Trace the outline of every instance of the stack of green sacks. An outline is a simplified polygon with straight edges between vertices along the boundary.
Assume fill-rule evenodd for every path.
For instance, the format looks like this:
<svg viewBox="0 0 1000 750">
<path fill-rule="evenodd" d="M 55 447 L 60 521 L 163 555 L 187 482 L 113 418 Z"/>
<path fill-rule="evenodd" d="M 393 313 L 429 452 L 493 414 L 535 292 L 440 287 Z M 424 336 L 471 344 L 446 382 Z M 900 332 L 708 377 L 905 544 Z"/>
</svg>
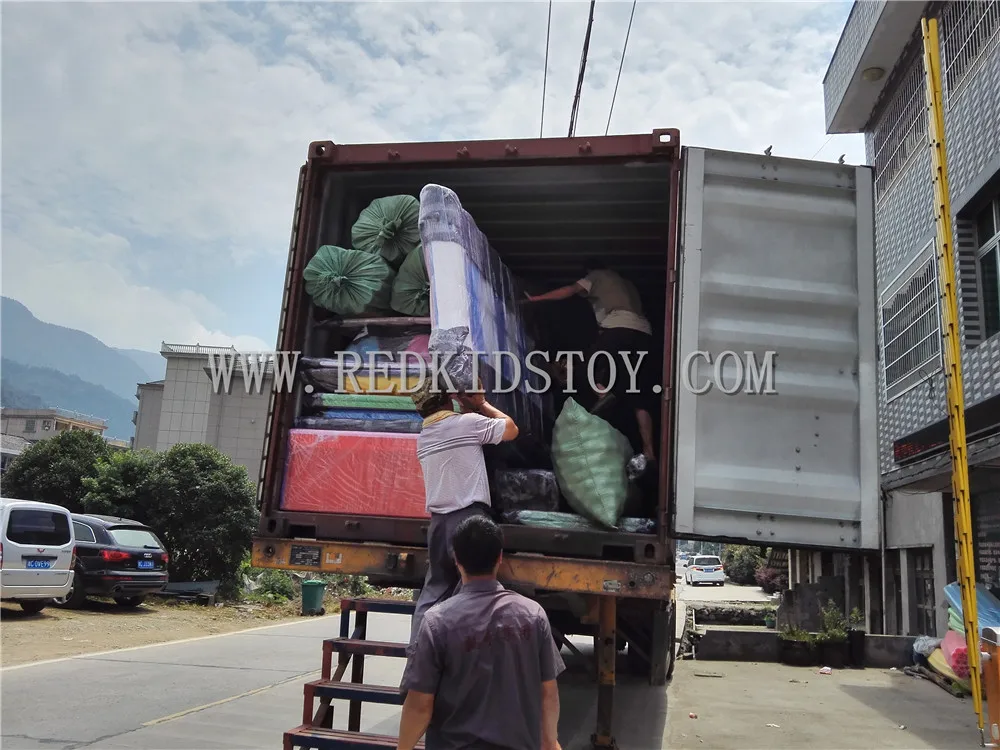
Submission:
<svg viewBox="0 0 1000 750">
<path fill-rule="evenodd" d="M 352 228 L 352 249 L 325 244 L 308 263 L 303 273 L 307 292 L 318 306 L 342 316 L 386 315 L 394 311 L 409 316 L 425 317 L 429 315 L 429 284 L 419 236 L 419 200 L 407 194 L 377 198 L 363 210 Z"/>
</svg>

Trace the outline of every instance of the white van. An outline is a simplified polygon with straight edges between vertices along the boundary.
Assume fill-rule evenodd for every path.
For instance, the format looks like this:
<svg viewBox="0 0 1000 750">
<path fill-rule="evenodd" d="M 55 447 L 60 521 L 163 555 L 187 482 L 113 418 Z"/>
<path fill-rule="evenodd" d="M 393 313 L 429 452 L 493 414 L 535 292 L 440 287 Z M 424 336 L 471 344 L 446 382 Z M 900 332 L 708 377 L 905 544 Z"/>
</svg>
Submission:
<svg viewBox="0 0 1000 750">
<path fill-rule="evenodd" d="M 75 562 L 75 538 L 71 515 L 66 508 L 46 503 L 5 498 L 0 498 L 0 600 L 17 602 L 25 612 L 33 614 L 40 612 L 55 598 L 65 597 L 72 588 Z"/>
</svg>

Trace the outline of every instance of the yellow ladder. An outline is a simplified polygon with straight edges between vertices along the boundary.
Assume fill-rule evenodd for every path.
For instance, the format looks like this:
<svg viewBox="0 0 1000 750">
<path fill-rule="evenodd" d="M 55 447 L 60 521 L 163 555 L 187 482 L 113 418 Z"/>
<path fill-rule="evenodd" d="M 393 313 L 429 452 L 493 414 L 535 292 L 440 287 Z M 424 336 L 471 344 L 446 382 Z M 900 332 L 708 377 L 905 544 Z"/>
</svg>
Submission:
<svg viewBox="0 0 1000 750">
<path fill-rule="evenodd" d="M 985 746 L 980 645 L 974 563 L 961 356 L 961 340 L 956 290 L 955 266 L 951 211 L 946 158 L 941 62 L 937 18 L 923 18 L 922 24 L 929 143 L 931 150 L 939 292 L 941 301 L 942 327 L 942 343 L 945 367 L 949 428 L 958 578 L 960 582 L 973 704 L 977 717 L 981 743 Z M 1000 700 L 1000 696 L 994 696 L 994 703 Z"/>
</svg>

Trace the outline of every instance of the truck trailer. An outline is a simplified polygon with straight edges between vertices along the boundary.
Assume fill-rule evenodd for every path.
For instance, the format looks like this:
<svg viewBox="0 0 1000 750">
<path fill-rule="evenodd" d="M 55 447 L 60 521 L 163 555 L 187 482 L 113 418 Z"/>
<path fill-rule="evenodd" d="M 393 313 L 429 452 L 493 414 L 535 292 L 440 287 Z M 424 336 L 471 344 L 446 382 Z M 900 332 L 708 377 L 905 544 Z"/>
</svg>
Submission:
<svg viewBox="0 0 1000 750">
<path fill-rule="evenodd" d="M 656 687 L 669 680 L 675 656 L 674 539 L 697 539 L 769 546 L 858 551 L 878 548 L 878 483 L 876 419 L 876 343 L 872 171 L 866 167 L 683 146 L 676 128 L 614 136 L 354 145 L 313 141 L 300 171 L 276 348 L 322 358 L 365 325 L 393 325 L 393 318 L 343 319 L 318 310 L 304 290 L 303 270 L 320 245 L 350 246 L 351 223 L 371 200 L 389 195 L 417 195 L 428 183 L 450 187 L 513 275 L 549 285 L 574 283 L 582 266 L 602 261 L 636 284 L 662 350 L 656 509 L 646 530 L 556 529 L 506 523 L 502 581 L 543 603 L 557 636 L 590 635 L 596 640 L 598 703 L 594 747 L 611 747 L 616 652 L 626 648 L 626 663 Z M 252 546 L 254 566 L 367 576 L 378 584 L 419 588 L 426 570 L 427 518 L 365 514 L 344 502 L 335 513 L 288 510 L 281 506 L 290 431 L 306 396 L 298 380 L 292 390 L 272 392 L 259 486 L 260 524 Z M 309 710 L 300 733 L 285 742 L 308 747 L 335 746 L 308 736 Z M 343 656 L 336 676 L 330 674 L 327 648 L 323 678 L 341 678 L 349 646 L 332 645 Z M 354 692 L 349 729 L 358 730 L 362 694 Z M 380 651 L 355 647 L 355 678 L 362 655 Z M 429 318 L 397 322 L 430 328 Z M 362 631 L 364 602 L 354 604 Z"/>
</svg>

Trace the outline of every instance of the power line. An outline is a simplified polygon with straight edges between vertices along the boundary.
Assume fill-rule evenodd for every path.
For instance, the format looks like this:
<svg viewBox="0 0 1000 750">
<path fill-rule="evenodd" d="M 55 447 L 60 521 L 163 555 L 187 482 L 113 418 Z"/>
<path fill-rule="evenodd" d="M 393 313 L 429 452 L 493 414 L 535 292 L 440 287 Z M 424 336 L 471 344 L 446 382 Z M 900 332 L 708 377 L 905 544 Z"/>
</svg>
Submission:
<svg viewBox="0 0 1000 750">
<path fill-rule="evenodd" d="M 632 8 L 625 38 L 622 55 L 611 104 L 609 110 L 609 114 L 605 134 L 608 135 L 609 130 L 618 89 L 630 35 L 630 31 L 636 7 L 637 0 L 633 0 Z"/>
<path fill-rule="evenodd" d="M 596 0 L 591 0 L 590 6 L 588 23 L 584 40 L 576 90 L 572 107 L 568 135 L 570 137 L 574 136 L 575 132 L 578 112 L 584 78 L 594 16 Z"/>
<path fill-rule="evenodd" d="M 548 9 L 548 16 L 546 36 L 545 57 L 543 79 L 543 88 L 541 106 L 540 128 L 539 137 L 543 137 L 544 119 L 547 79 L 548 63 L 550 44 L 551 21 L 552 15 L 552 0 L 549 0 Z"/>
<path fill-rule="evenodd" d="M 820 147 L 809 159 L 814 159 L 833 139 L 834 135 L 830 135 L 826 140 Z"/>
</svg>

